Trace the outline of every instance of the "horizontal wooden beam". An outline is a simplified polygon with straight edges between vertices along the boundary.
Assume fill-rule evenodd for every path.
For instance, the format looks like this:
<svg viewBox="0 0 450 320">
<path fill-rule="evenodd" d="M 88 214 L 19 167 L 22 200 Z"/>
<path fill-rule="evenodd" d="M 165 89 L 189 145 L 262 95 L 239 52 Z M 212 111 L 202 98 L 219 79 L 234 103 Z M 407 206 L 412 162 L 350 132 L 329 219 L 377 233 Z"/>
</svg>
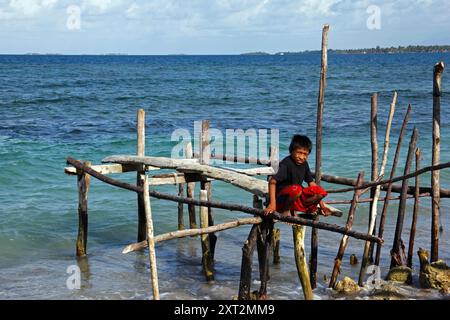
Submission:
<svg viewBox="0 0 450 320">
<path fill-rule="evenodd" d="M 180 238 L 191 236 L 195 236 L 199 235 L 212 233 L 229 229 L 237 227 L 243 225 L 254 224 L 258 224 L 262 222 L 262 218 L 258 217 L 254 217 L 250 218 L 244 218 L 204 228 L 189 229 L 178 231 L 171 232 L 159 235 L 154 237 L 155 243 Z M 137 243 L 131 244 L 125 247 L 122 252 L 124 254 L 143 249 L 148 247 L 148 241 L 142 241 Z"/>
<path fill-rule="evenodd" d="M 137 166 L 135 165 L 119 164 L 105 164 L 101 165 L 93 165 L 92 168 L 96 171 L 102 174 L 110 174 L 123 173 L 128 172 L 137 171 Z M 64 172 L 69 175 L 77 175 L 76 168 L 74 167 L 65 167 Z M 160 168 L 151 166 L 146 166 L 146 171 L 151 171 L 160 170 Z"/>
</svg>

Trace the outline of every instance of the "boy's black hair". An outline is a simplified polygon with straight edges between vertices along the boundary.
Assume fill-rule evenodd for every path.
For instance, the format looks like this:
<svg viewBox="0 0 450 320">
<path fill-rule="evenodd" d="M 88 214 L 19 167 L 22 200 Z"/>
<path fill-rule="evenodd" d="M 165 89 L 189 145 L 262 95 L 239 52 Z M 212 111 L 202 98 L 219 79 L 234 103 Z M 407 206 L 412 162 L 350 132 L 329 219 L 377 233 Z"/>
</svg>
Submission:
<svg viewBox="0 0 450 320">
<path fill-rule="evenodd" d="M 289 152 L 292 153 L 295 149 L 300 148 L 304 148 L 308 149 L 309 153 L 311 153 L 312 147 L 312 143 L 310 139 L 306 136 L 302 135 L 294 135 L 290 144 L 289 148 Z"/>
</svg>

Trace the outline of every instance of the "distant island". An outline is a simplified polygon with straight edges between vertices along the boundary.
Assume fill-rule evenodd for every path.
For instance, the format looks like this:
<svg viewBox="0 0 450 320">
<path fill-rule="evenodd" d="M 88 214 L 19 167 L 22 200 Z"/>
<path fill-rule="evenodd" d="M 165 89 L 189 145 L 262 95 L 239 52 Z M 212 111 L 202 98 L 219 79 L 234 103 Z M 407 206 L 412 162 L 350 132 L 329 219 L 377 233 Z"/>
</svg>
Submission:
<svg viewBox="0 0 450 320">
<path fill-rule="evenodd" d="M 334 54 L 384 54 L 407 53 L 446 53 L 450 52 L 450 45 L 443 45 L 423 46 L 406 46 L 390 47 L 382 48 L 378 46 L 376 48 L 354 49 L 329 49 L 327 53 Z M 244 53 L 240 55 L 295 55 L 316 53 L 320 53 L 320 50 L 305 50 L 307 51 L 291 52 L 278 52 L 274 54 L 263 52 L 254 52 Z"/>
</svg>

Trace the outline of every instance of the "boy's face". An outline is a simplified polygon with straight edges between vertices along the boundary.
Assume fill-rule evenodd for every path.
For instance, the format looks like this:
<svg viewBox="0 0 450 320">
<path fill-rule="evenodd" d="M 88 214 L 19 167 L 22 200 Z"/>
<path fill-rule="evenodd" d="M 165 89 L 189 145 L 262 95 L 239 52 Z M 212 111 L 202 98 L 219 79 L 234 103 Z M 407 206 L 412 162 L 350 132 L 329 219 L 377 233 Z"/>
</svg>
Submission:
<svg viewBox="0 0 450 320">
<path fill-rule="evenodd" d="M 291 156 L 294 161 L 297 165 L 300 165 L 306 162 L 308 158 L 309 154 L 309 150 L 307 148 L 303 148 L 301 147 L 293 150 L 293 151 L 291 154 Z"/>
</svg>

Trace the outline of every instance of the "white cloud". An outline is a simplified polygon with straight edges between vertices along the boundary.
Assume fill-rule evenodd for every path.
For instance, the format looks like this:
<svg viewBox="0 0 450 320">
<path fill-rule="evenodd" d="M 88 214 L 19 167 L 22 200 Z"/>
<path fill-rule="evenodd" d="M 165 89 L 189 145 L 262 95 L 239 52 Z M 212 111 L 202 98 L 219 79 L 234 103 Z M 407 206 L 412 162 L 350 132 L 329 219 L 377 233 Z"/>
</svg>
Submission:
<svg viewBox="0 0 450 320">
<path fill-rule="evenodd" d="M 53 7 L 57 4 L 58 0 L 10 0 L 9 5 L 10 8 L 17 13 L 22 14 L 26 16 L 34 16 L 41 12 L 44 9 L 49 9 Z"/>
<path fill-rule="evenodd" d="M 122 0 L 83 0 L 83 1 L 81 5 L 81 10 L 86 11 L 91 14 L 102 14 L 112 10 L 113 9 L 115 9 L 124 4 Z"/>
</svg>

